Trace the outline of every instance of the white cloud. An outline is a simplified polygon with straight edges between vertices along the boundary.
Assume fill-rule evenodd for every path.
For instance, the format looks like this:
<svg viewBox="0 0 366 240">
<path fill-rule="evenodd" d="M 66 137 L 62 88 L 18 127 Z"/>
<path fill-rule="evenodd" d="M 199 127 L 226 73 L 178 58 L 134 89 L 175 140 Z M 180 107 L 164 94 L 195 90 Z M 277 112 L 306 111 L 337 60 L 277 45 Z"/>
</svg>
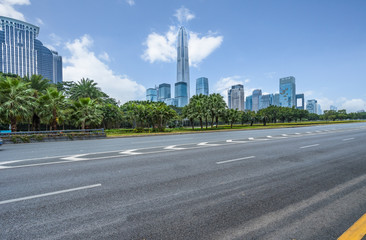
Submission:
<svg viewBox="0 0 366 240">
<path fill-rule="evenodd" d="M 197 33 L 190 32 L 189 45 L 189 53 L 190 63 L 192 66 L 196 66 L 204 59 L 208 56 L 216 49 L 220 46 L 223 40 L 223 36 L 214 36 L 212 35 L 204 36 L 200 38 Z"/>
<path fill-rule="evenodd" d="M 115 98 L 123 103 L 130 100 L 139 100 L 144 98 L 145 93 L 145 89 L 143 86 L 123 75 L 119 75 L 115 73 L 104 63 L 96 56 L 94 52 L 90 50 L 93 44 L 92 37 L 85 35 L 79 39 L 75 39 L 74 41 L 66 43 L 66 49 L 70 51 L 71 57 L 65 58 L 64 59 L 65 66 L 63 70 L 64 77 L 64 81 L 79 81 L 82 77 L 92 79 L 97 82 L 99 87 L 111 97 Z"/>
<path fill-rule="evenodd" d="M 324 110 L 329 110 L 331 105 L 334 105 L 334 101 L 325 97 L 320 97 L 322 98 L 315 98 L 317 101 L 319 105 L 320 103 L 321 108 L 324 112 Z M 305 104 L 306 106 L 306 103 Z"/>
<path fill-rule="evenodd" d="M 36 18 L 36 21 L 38 25 L 44 25 L 44 23 L 40 18 Z"/>
<path fill-rule="evenodd" d="M 104 52 L 103 53 L 98 55 L 99 58 L 105 61 L 110 62 L 110 58 L 108 54 L 109 53 Z"/>
<path fill-rule="evenodd" d="M 135 3 L 135 1 L 133 0 L 126 0 L 127 3 L 131 6 L 133 6 Z"/>
<path fill-rule="evenodd" d="M 30 1 L 28 0 L 0 0 L 0 15 L 24 21 L 26 20 L 23 14 L 15 9 L 14 6 L 17 5 L 30 5 Z"/>
<path fill-rule="evenodd" d="M 195 15 L 188 9 L 183 6 L 181 8 L 177 9 L 175 14 L 174 15 L 178 20 L 180 24 L 187 22 L 195 18 Z"/>
<path fill-rule="evenodd" d="M 145 61 L 149 61 L 151 63 L 158 61 L 166 62 L 170 62 L 176 59 L 176 50 L 175 46 L 177 35 L 177 30 L 175 27 L 171 26 L 168 32 L 163 35 L 154 32 L 148 35 L 147 39 L 144 44 L 148 48 L 146 48 L 142 57 Z"/>
<path fill-rule="evenodd" d="M 217 92 L 219 93 L 223 96 L 226 103 L 227 103 L 228 99 L 228 91 L 233 85 L 240 84 L 244 85 L 244 93 L 245 97 L 251 95 L 254 89 L 255 88 L 247 88 L 244 83 L 250 82 L 250 79 L 244 79 L 240 76 L 232 76 L 228 77 L 222 78 L 221 79 L 217 81 L 214 87 L 215 91 L 213 92 Z"/>
<path fill-rule="evenodd" d="M 178 31 L 176 27 L 170 25 L 169 31 L 164 34 L 159 34 L 154 32 L 148 35 L 147 39 L 144 43 L 146 48 L 142 57 L 145 61 L 149 61 L 150 63 L 159 62 L 172 62 L 176 60 L 177 56 L 176 48 Z M 189 37 L 188 41 L 190 65 L 196 67 L 216 49 L 220 46 L 223 40 L 223 36 L 214 36 L 214 34 L 209 32 L 207 36 L 199 37 L 199 33 L 189 32 L 188 30 Z"/>
<path fill-rule="evenodd" d="M 352 112 L 356 112 L 360 110 L 366 110 L 366 101 L 362 99 L 353 99 L 349 100 L 347 99 L 343 99 L 342 103 L 339 105 L 338 110 L 345 109 L 346 109 L 348 113 Z"/>
</svg>

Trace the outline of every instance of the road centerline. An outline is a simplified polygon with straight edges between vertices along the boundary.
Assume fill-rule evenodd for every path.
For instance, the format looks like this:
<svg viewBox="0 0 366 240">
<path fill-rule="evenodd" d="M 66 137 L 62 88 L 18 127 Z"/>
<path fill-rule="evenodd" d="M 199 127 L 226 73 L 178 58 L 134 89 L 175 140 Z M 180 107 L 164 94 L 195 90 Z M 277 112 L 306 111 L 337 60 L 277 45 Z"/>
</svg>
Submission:
<svg viewBox="0 0 366 240">
<path fill-rule="evenodd" d="M 300 147 L 300 149 L 303 149 L 313 147 L 319 146 L 321 144 L 312 144 L 314 145 L 309 145 Z"/>
<path fill-rule="evenodd" d="M 66 193 L 76 191 L 93 188 L 102 186 L 100 185 L 102 184 L 93 184 L 95 185 L 91 185 L 80 187 L 69 189 L 62 190 L 58 191 L 41 194 L 24 197 L 20 198 L 12 199 L 8 200 L 0 201 L 0 205 L 10 203 L 27 200 L 44 197 Z"/>
<path fill-rule="evenodd" d="M 249 159 L 255 158 L 255 156 L 251 156 L 247 157 L 239 158 L 235 159 L 227 160 L 216 162 L 216 164 L 221 164 L 233 162 L 238 161 Z"/>
</svg>

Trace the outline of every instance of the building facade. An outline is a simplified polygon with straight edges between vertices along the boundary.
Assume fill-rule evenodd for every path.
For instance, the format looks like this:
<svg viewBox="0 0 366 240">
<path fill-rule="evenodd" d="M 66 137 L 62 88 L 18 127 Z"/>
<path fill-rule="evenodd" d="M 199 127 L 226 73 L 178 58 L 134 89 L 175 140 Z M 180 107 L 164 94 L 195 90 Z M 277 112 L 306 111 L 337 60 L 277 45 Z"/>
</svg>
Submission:
<svg viewBox="0 0 366 240">
<path fill-rule="evenodd" d="M 313 99 L 309 100 L 307 100 L 306 109 L 309 113 L 313 113 L 318 114 L 318 105 L 317 100 Z"/>
<path fill-rule="evenodd" d="M 167 99 L 171 98 L 171 85 L 166 83 L 162 83 L 164 84 L 159 84 L 158 97 L 158 101 L 163 102 Z"/>
<path fill-rule="evenodd" d="M 259 96 L 259 110 L 262 109 L 266 108 L 272 105 L 273 105 L 274 95 L 272 94 L 265 94 L 267 95 L 263 95 Z"/>
<path fill-rule="evenodd" d="M 240 84 L 239 84 L 232 86 L 228 91 L 228 105 L 230 109 L 236 109 L 242 111 L 246 110 L 245 109 L 244 104 L 244 86 Z"/>
<path fill-rule="evenodd" d="M 290 107 L 296 106 L 296 89 L 295 78 L 292 76 L 288 77 L 282 78 L 280 80 L 279 92 L 280 90 L 279 96 L 279 100 L 280 106 L 285 107 Z"/>
<path fill-rule="evenodd" d="M 202 94 L 205 95 L 207 95 L 208 97 L 209 93 L 209 89 L 208 78 L 202 77 L 201 78 L 197 78 L 196 81 L 196 95 Z"/>
<path fill-rule="evenodd" d="M 296 108 L 302 110 L 306 109 L 305 108 L 304 94 L 296 94 Z"/>
<path fill-rule="evenodd" d="M 252 110 L 252 96 L 248 96 L 246 97 L 245 106 L 245 110 L 253 111 Z"/>
<path fill-rule="evenodd" d="M 158 88 L 148 88 L 146 91 L 146 99 L 147 101 L 156 102 L 158 101 Z"/>
<path fill-rule="evenodd" d="M 180 95 L 184 95 L 188 99 L 184 100 L 178 100 L 178 107 L 183 107 L 187 104 L 188 104 L 190 97 L 190 83 L 189 66 L 188 45 L 187 33 L 184 27 L 180 27 L 178 34 L 177 45 L 177 83 L 181 82 L 185 82 L 186 83 L 186 87 L 182 85 L 178 85 L 178 89 L 177 87 L 176 90 L 182 91 L 183 88 L 186 88 L 186 92 L 185 94 L 175 92 L 175 97 L 177 98 L 179 94 L 180 96 L 178 97 L 182 98 L 184 97 Z M 181 105 L 179 104 L 184 104 L 185 102 L 185 105 Z"/>
<path fill-rule="evenodd" d="M 275 94 L 274 95 L 274 100 L 273 105 L 276 106 L 280 106 L 279 99 L 279 94 L 277 93 Z"/>
<path fill-rule="evenodd" d="M 188 104 L 188 100 L 187 91 L 188 86 L 186 82 L 179 82 L 175 83 L 175 96 L 176 102 L 175 102 L 177 107 L 183 107 Z"/>
<path fill-rule="evenodd" d="M 252 111 L 253 111 L 257 112 L 259 109 L 259 99 L 261 95 L 262 97 L 262 91 L 261 89 L 257 89 L 253 91 L 252 96 Z"/>
<path fill-rule="evenodd" d="M 39 32 L 39 27 L 19 20 L 0 16 L 0 71 L 4 73 L 9 73 L 16 74 L 22 77 L 37 74 L 41 75 L 45 78 L 49 79 L 52 83 L 62 82 L 62 57 L 58 56 L 57 52 L 52 52 L 47 48 L 37 39 Z"/>
</svg>

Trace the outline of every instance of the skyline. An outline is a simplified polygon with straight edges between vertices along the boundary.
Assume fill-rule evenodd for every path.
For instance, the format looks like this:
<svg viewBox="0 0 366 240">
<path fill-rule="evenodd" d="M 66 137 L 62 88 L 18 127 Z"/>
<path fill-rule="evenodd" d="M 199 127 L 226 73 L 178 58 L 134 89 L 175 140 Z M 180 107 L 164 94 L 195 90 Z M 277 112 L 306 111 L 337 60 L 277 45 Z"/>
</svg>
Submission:
<svg viewBox="0 0 366 240">
<path fill-rule="evenodd" d="M 315 1 L 300 2 L 282 1 L 272 2 L 268 1 L 248 2 L 233 1 L 229 4 L 217 1 L 169 1 L 132 1 L 116 0 L 103 3 L 96 1 L 61 2 L 17 0 L 0 1 L 0 15 L 24 20 L 41 28 L 39 37 L 46 46 L 56 48 L 60 55 L 64 57 L 64 81 L 77 81 L 84 77 L 93 78 L 105 92 L 123 102 L 134 99 L 141 100 L 145 98 L 145 89 L 163 82 L 174 84 L 176 76 L 176 36 L 181 25 L 185 26 L 189 35 L 190 75 L 191 79 L 206 77 L 210 80 L 210 93 L 220 92 L 227 101 L 227 91 L 232 85 L 243 84 L 246 97 L 255 89 L 262 89 L 263 93 L 278 93 L 278 79 L 292 75 L 297 79 L 296 92 L 304 92 L 306 100 L 317 99 L 324 111 L 334 104 L 339 109 L 346 108 L 348 112 L 366 109 L 365 77 L 366 61 L 366 39 L 365 18 L 366 3 L 362 1 L 354 1 L 350 4 L 343 1 L 336 1 L 320 4 Z M 190 93 L 196 92 L 192 83 Z"/>
</svg>

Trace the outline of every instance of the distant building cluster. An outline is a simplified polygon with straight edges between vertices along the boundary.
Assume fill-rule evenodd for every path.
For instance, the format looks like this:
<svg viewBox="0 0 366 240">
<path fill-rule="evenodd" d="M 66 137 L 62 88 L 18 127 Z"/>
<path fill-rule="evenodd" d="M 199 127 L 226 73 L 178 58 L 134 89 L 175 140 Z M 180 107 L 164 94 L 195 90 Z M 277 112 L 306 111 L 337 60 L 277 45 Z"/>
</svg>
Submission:
<svg viewBox="0 0 366 240">
<path fill-rule="evenodd" d="M 305 103 L 304 94 L 296 94 L 296 86 L 295 77 L 289 76 L 290 77 L 280 78 L 279 81 L 279 93 L 271 94 L 262 94 L 262 89 L 255 89 L 250 96 L 246 96 L 244 101 L 244 86 L 240 84 L 232 86 L 228 91 L 228 107 L 232 109 L 237 109 L 242 111 L 247 110 L 254 111 L 256 112 L 260 110 L 268 107 L 272 105 L 277 106 L 288 107 L 292 108 L 293 107 L 304 110 L 305 108 Z M 306 108 L 310 113 L 323 114 L 320 106 L 315 99 L 307 101 Z"/>
<path fill-rule="evenodd" d="M 159 87 L 149 88 L 146 91 L 146 100 L 155 102 L 159 101 L 164 102 L 168 105 L 171 105 L 179 107 L 183 107 L 189 103 L 190 95 L 190 78 L 189 67 L 188 46 L 187 32 L 182 26 L 178 32 L 177 47 L 177 75 L 176 82 L 174 86 L 175 95 L 176 96 L 172 97 L 171 90 L 171 85 L 168 83 L 163 83 L 158 86 Z M 202 94 L 207 95 L 209 94 L 209 87 L 208 78 L 204 77 L 199 77 L 201 78 L 196 79 L 196 95 Z"/>
<path fill-rule="evenodd" d="M 9 73 L 16 74 L 22 77 L 26 76 L 30 76 L 35 74 L 40 75 L 54 83 L 62 82 L 62 57 L 58 55 L 58 53 L 49 49 L 42 44 L 42 42 L 37 39 L 40 28 L 34 25 L 18 20 L 6 17 L 0 16 L 0 71 L 4 73 Z"/>
</svg>

